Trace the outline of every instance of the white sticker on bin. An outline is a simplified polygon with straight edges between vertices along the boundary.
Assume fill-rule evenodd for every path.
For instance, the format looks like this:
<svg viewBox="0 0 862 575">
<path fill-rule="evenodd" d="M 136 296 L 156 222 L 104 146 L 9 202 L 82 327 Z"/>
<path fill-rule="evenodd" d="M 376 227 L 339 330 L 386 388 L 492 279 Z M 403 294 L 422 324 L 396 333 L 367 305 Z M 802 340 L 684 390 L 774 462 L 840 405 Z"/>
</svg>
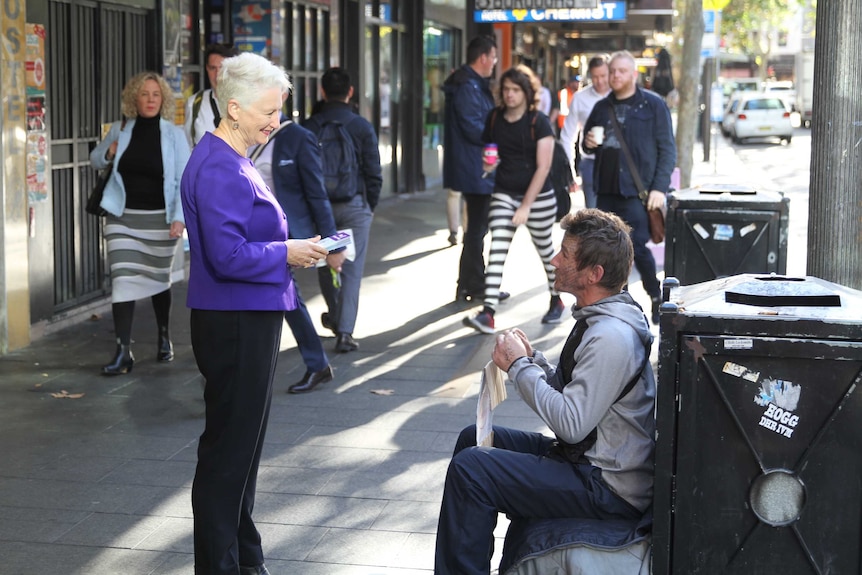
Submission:
<svg viewBox="0 0 862 575">
<path fill-rule="evenodd" d="M 752 223 L 746 226 L 745 226 L 740 229 L 739 234 L 742 237 L 746 236 L 749 233 L 756 231 L 757 227 L 756 223 Z"/>
<path fill-rule="evenodd" d="M 753 348 L 753 340 L 749 338 L 738 338 L 734 339 L 724 339 L 724 349 L 744 349 L 748 350 Z"/>
<path fill-rule="evenodd" d="M 691 227 L 704 239 L 705 239 L 709 238 L 710 234 L 700 223 L 696 223 Z"/>
</svg>

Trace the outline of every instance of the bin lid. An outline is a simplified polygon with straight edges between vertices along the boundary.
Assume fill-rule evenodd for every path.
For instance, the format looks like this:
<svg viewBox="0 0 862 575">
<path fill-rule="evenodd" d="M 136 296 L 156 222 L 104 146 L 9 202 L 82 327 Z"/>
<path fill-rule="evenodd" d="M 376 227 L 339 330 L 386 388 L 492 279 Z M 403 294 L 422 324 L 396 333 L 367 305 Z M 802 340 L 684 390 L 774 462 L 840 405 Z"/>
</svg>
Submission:
<svg viewBox="0 0 862 575">
<path fill-rule="evenodd" d="M 827 306 L 832 307 L 841 306 L 841 299 L 839 294 L 819 283 L 808 281 L 803 278 L 794 278 L 779 276 L 761 276 L 736 285 L 725 291 L 725 302 L 769 307 L 790 306 L 819 307 Z"/>
<path fill-rule="evenodd" d="M 675 200 L 683 205 L 690 203 L 701 205 L 704 203 L 729 204 L 767 203 L 778 204 L 788 201 L 782 193 L 770 190 L 759 190 L 749 185 L 741 184 L 710 183 L 673 191 L 669 197 L 669 202 Z"/>
<path fill-rule="evenodd" d="M 732 195 L 747 195 L 756 194 L 757 190 L 751 186 L 735 184 L 729 184 L 714 183 L 695 186 L 695 189 L 701 194 L 719 194 L 728 193 Z"/>
<path fill-rule="evenodd" d="M 862 323 L 862 292 L 848 287 L 811 276 L 795 277 L 761 274 L 742 274 L 672 289 L 670 301 L 676 304 L 681 312 L 713 316 L 772 316 L 793 318 L 832 319 L 841 323 Z"/>
</svg>

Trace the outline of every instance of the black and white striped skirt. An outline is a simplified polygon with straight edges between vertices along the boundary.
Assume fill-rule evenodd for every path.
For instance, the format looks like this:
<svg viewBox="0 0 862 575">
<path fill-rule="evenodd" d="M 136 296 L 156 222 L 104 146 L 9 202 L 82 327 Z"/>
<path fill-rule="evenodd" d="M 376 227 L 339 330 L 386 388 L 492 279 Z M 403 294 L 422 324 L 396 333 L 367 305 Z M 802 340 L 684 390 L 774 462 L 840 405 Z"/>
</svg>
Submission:
<svg viewBox="0 0 862 575">
<path fill-rule="evenodd" d="M 108 259 L 112 284 L 112 302 L 117 303 L 137 300 L 160 293 L 170 288 L 172 264 L 175 253 L 177 238 L 170 238 L 170 227 L 166 222 L 166 210 L 139 210 L 125 209 L 122 218 L 107 214 L 104 230 L 104 235 L 107 243 Z"/>
</svg>

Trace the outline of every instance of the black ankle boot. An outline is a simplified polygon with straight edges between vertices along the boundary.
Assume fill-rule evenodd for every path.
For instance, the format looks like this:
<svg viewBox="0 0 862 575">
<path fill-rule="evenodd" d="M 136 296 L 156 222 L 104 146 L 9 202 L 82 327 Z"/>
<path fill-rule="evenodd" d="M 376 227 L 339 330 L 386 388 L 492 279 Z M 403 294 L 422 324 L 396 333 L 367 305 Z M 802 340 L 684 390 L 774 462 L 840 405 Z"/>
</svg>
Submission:
<svg viewBox="0 0 862 575">
<path fill-rule="evenodd" d="M 174 355 L 173 346 L 169 336 L 168 328 L 165 326 L 159 326 L 158 340 L 157 361 L 162 362 L 168 362 L 173 361 Z"/>
<path fill-rule="evenodd" d="M 107 365 L 103 366 L 101 371 L 102 375 L 107 375 L 112 376 L 131 372 L 134 364 L 134 358 L 128 345 L 117 344 L 116 354 L 112 361 Z"/>
</svg>

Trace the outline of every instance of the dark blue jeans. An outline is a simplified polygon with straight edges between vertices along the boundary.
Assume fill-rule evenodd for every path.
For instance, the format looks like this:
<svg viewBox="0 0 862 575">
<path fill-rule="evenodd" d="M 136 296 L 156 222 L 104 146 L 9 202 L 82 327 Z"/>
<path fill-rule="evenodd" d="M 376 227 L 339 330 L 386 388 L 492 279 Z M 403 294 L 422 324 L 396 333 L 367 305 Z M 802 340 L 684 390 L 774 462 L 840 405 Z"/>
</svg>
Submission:
<svg viewBox="0 0 862 575">
<path fill-rule="evenodd" d="M 297 300 L 297 309 L 286 311 L 284 315 L 296 342 L 307 371 L 316 372 L 324 369 L 329 365 L 329 361 L 315 327 L 311 319 L 306 306 L 299 290 L 299 286 L 295 284 Z"/>
<path fill-rule="evenodd" d="M 435 574 L 477 575 L 490 573 L 490 560 L 493 553 L 493 534 L 499 512 L 514 518 L 555 518 L 634 519 L 640 517 L 641 513 L 610 490 L 601 478 L 601 470 L 591 465 L 577 465 L 545 455 L 553 440 L 540 434 L 494 426 L 494 448 L 476 447 L 476 426 L 469 426 L 461 432 L 447 473 L 438 527 L 435 560 Z"/>
<path fill-rule="evenodd" d="M 597 200 L 597 208 L 601 210 L 614 213 L 626 222 L 633 229 L 630 234 L 634 249 L 634 264 L 641 278 L 644 290 L 652 298 L 658 298 L 661 294 L 660 283 L 657 277 L 656 264 L 653 254 L 646 245 L 649 238 L 649 225 L 646 210 L 639 198 L 600 194 Z"/>
</svg>

